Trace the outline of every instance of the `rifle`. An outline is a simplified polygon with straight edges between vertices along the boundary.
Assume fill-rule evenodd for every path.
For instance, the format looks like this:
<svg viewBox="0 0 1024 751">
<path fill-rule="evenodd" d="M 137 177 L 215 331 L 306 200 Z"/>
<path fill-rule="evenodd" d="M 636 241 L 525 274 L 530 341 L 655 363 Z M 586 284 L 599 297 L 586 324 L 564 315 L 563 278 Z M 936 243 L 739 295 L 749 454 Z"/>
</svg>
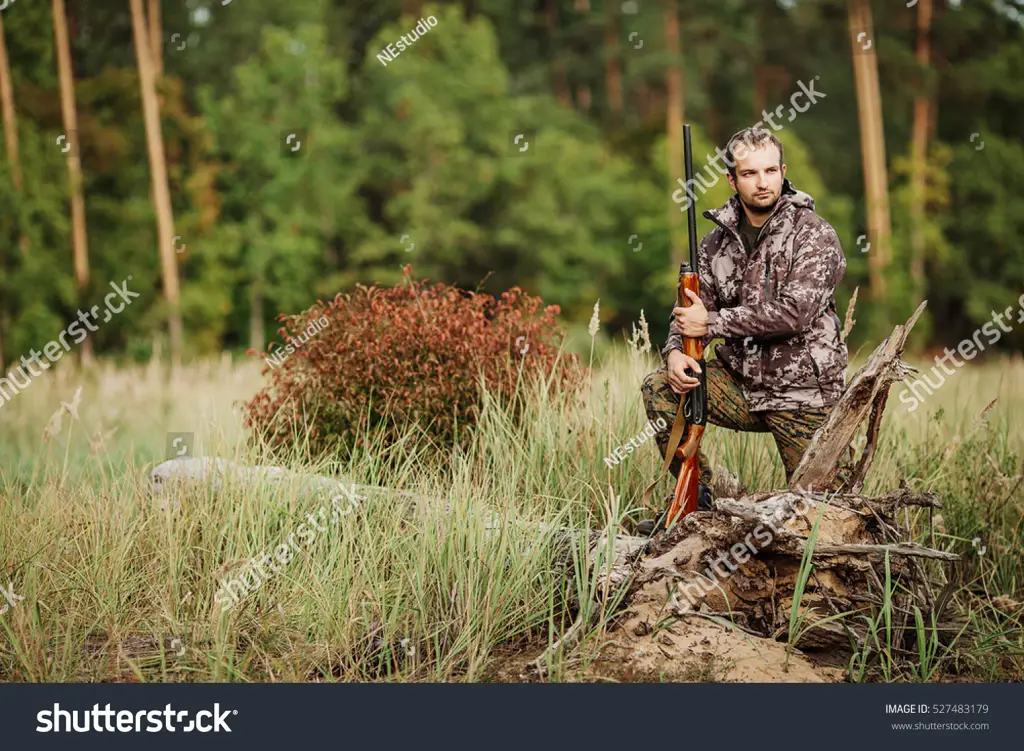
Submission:
<svg viewBox="0 0 1024 751">
<path fill-rule="evenodd" d="M 706 373 L 703 339 L 683 336 L 683 352 L 698 362 L 701 372 L 696 375 L 687 368 L 687 375 L 699 379 L 699 385 L 688 392 L 680 402 L 665 458 L 666 464 L 670 462 L 669 456 L 673 451 L 682 463 L 665 523 L 666 529 L 677 520 L 697 510 L 699 487 L 699 450 L 707 419 L 707 402 Z M 687 212 L 689 252 L 689 263 L 681 264 L 677 295 L 677 306 L 688 307 L 693 304 L 683 292 L 688 289 L 699 295 L 700 289 L 695 200 L 691 200 Z M 687 185 L 693 185 L 693 170 L 690 125 L 684 125 L 684 160 Z M 684 417 L 687 426 L 686 439 L 676 448 Z"/>
</svg>

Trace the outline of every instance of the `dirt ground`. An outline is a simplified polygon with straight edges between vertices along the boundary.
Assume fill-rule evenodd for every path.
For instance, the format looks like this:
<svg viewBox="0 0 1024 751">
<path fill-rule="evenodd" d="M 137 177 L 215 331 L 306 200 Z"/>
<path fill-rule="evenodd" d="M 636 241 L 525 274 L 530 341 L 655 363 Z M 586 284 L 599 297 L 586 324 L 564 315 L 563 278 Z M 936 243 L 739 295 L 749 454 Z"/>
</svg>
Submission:
<svg viewBox="0 0 1024 751">
<path fill-rule="evenodd" d="M 562 679 L 589 682 L 706 682 L 827 683 L 846 682 L 845 664 L 841 655 L 807 655 L 797 650 L 793 651 L 786 666 L 786 648 L 783 643 L 748 634 L 720 619 L 694 614 L 679 618 L 664 614 L 665 594 L 641 591 L 634 596 L 629 608 L 606 636 L 596 659 L 586 664 L 581 661 L 566 670 Z M 502 682 L 534 682 L 541 679 L 533 663 L 541 649 L 520 651 L 499 662 L 493 679 Z"/>
</svg>

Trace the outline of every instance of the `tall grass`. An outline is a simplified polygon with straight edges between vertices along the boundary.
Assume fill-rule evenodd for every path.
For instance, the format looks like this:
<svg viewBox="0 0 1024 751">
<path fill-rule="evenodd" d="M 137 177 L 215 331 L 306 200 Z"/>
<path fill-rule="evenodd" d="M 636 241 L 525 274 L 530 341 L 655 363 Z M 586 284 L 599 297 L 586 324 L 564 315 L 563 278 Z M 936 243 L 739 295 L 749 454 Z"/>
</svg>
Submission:
<svg viewBox="0 0 1024 751">
<path fill-rule="evenodd" d="M 412 429 L 396 447 L 373 445 L 343 463 L 313 465 L 298 447 L 289 467 L 417 493 L 428 500 L 411 505 L 405 495 L 375 494 L 353 514 L 343 516 L 266 583 L 224 614 L 213 600 L 219 586 L 249 561 L 281 544 L 327 500 L 303 497 L 296 486 L 189 491 L 164 502 L 153 498 L 147 470 L 166 458 L 167 432 L 195 432 L 194 452 L 254 464 L 264 462 L 265 452 L 246 445 L 237 403 L 260 389 L 259 365 L 223 360 L 186 367 L 169 380 L 159 364 L 120 369 L 107 365 L 86 374 L 69 366 L 53 368 L 0 408 L 0 586 L 10 583 L 22 599 L 0 616 L 0 680 L 282 681 L 337 680 L 475 681 L 492 679 L 495 659 L 521 648 L 538 651 L 582 615 L 593 627 L 582 637 L 584 647 L 597 645 L 616 602 L 599 587 L 600 560 L 591 578 L 572 575 L 592 568 L 585 537 L 579 535 L 566 557 L 559 529 L 613 529 L 628 516 L 639 516 L 639 495 L 661 466 L 653 439 L 611 468 L 603 460 L 647 425 L 638 387 L 658 359 L 635 349 L 614 348 L 596 364 L 590 384 L 577 397 L 547 396 L 541 388 L 525 401 L 519 421 L 498 398 L 485 397 L 474 441 L 439 468 L 436 446 Z M 971 679 L 994 680 L 1024 677 L 1021 613 L 1022 536 L 1021 465 L 1021 361 L 965 367 L 914 414 L 891 398 L 867 494 L 908 484 L 938 493 L 946 502 L 939 521 L 921 512 L 907 518 L 918 540 L 963 554 L 964 564 L 936 572 L 953 582 L 947 608 L 971 624 L 949 654 L 925 639 L 916 680 L 938 679 L 954 671 Z M 770 435 L 732 433 L 710 426 L 703 445 L 711 460 L 736 470 L 752 490 L 782 487 L 784 473 Z M 916 679 L 870 658 L 854 666 L 861 679 Z M 42 434 L 53 413 L 82 386 L 77 415 L 64 414 L 60 432 L 45 441 Z M 571 679 L 572 665 L 563 654 L 552 663 L 551 680 Z M 924 613 L 916 629 L 925 634 L 936 625 Z M 999 401 L 980 423 L 981 410 L 996 396 Z"/>
</svg>

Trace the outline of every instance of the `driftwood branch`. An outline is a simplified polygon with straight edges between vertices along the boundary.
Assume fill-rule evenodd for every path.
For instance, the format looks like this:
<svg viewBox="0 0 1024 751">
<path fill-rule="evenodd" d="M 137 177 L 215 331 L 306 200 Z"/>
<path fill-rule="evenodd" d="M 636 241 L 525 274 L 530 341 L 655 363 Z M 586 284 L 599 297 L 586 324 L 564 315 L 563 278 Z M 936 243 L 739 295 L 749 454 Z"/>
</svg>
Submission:
<svg viewBox="0 0 1024 751">
<path fill-rule="evenodd" d="M 876 348 L 866 363 L 851 380 L 845 392 L 832 410 L 829 417 L 815 434 L 791 478 L 790 489 L 825 490 L 835 489 L 838 467 L 844 453 L 848 451 L 855 434 L 871 409 L 870 446 L 850 477 L 849 488 L 860 490 L 872 457 L 889 388 L 892 383 L 901 380 L 915 370 L 900 359 L 909 334 L 927 304 L 924 300 L 904 325 L 897 325 L 889 337 Z"/>
<path fill-rule="evenodd" d="M 866 445 L 862 456 L 844 487 L 854 493 L 859 493 L 863 486 L 867 471 L 876 450 L 883 411 L 886 403 L 890 387 L 888 384 L 879 389 L 872 402 L 866 437 Z"/>
<path fill-rule="evenodd" d="M 955 554 L 928 548 L 911 543 L 902 544 L 860 544 L 838 545 L 817 545 L 813 551 L 813 555 L 860 554 L 884 554 L 920 557 L 948 561 L 956 561 L 961 557 Z"/>
</svg>

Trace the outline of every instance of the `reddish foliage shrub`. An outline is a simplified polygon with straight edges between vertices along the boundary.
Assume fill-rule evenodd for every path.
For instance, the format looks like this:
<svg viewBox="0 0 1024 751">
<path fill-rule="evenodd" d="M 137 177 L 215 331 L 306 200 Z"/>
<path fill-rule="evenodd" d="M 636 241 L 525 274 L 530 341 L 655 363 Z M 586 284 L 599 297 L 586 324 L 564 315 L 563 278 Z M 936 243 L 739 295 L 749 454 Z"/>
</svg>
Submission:
<svg viewBox="0 0 1024 751">
<path fill-rule="evenodd" d="M 492 392 L 500 394 L 507 405 L 520 402 L 511 398 L 542 375 L 553 388 L 574 391 L 584 380 L 577 356 L 558 352 L 563 333 L 557 319 L 558 305 L 549 306 L 515 288 L 496 298 L 444 285 L 411 280 L 412 266 L 405 266 L 406 283 L 392 288 L 357 285 L 356 291 L 316 305 L 299 315 L 277 317 L 284 325 L 278 330 L 294 351 L 272 366 L 266 353 L 272 383 L 245 405 L 245 424 L 277 450 L 300 443 L 308 433 L 311 453 L 320 456 L 363 446 L 368 429 L 385 431 L 384 441 L 387 446 L 400 436 L 408 419 L 447 447 L 464 441 L 466 428 L 475 425 L 481 400 L 478 373 Z"/>
</svg>

